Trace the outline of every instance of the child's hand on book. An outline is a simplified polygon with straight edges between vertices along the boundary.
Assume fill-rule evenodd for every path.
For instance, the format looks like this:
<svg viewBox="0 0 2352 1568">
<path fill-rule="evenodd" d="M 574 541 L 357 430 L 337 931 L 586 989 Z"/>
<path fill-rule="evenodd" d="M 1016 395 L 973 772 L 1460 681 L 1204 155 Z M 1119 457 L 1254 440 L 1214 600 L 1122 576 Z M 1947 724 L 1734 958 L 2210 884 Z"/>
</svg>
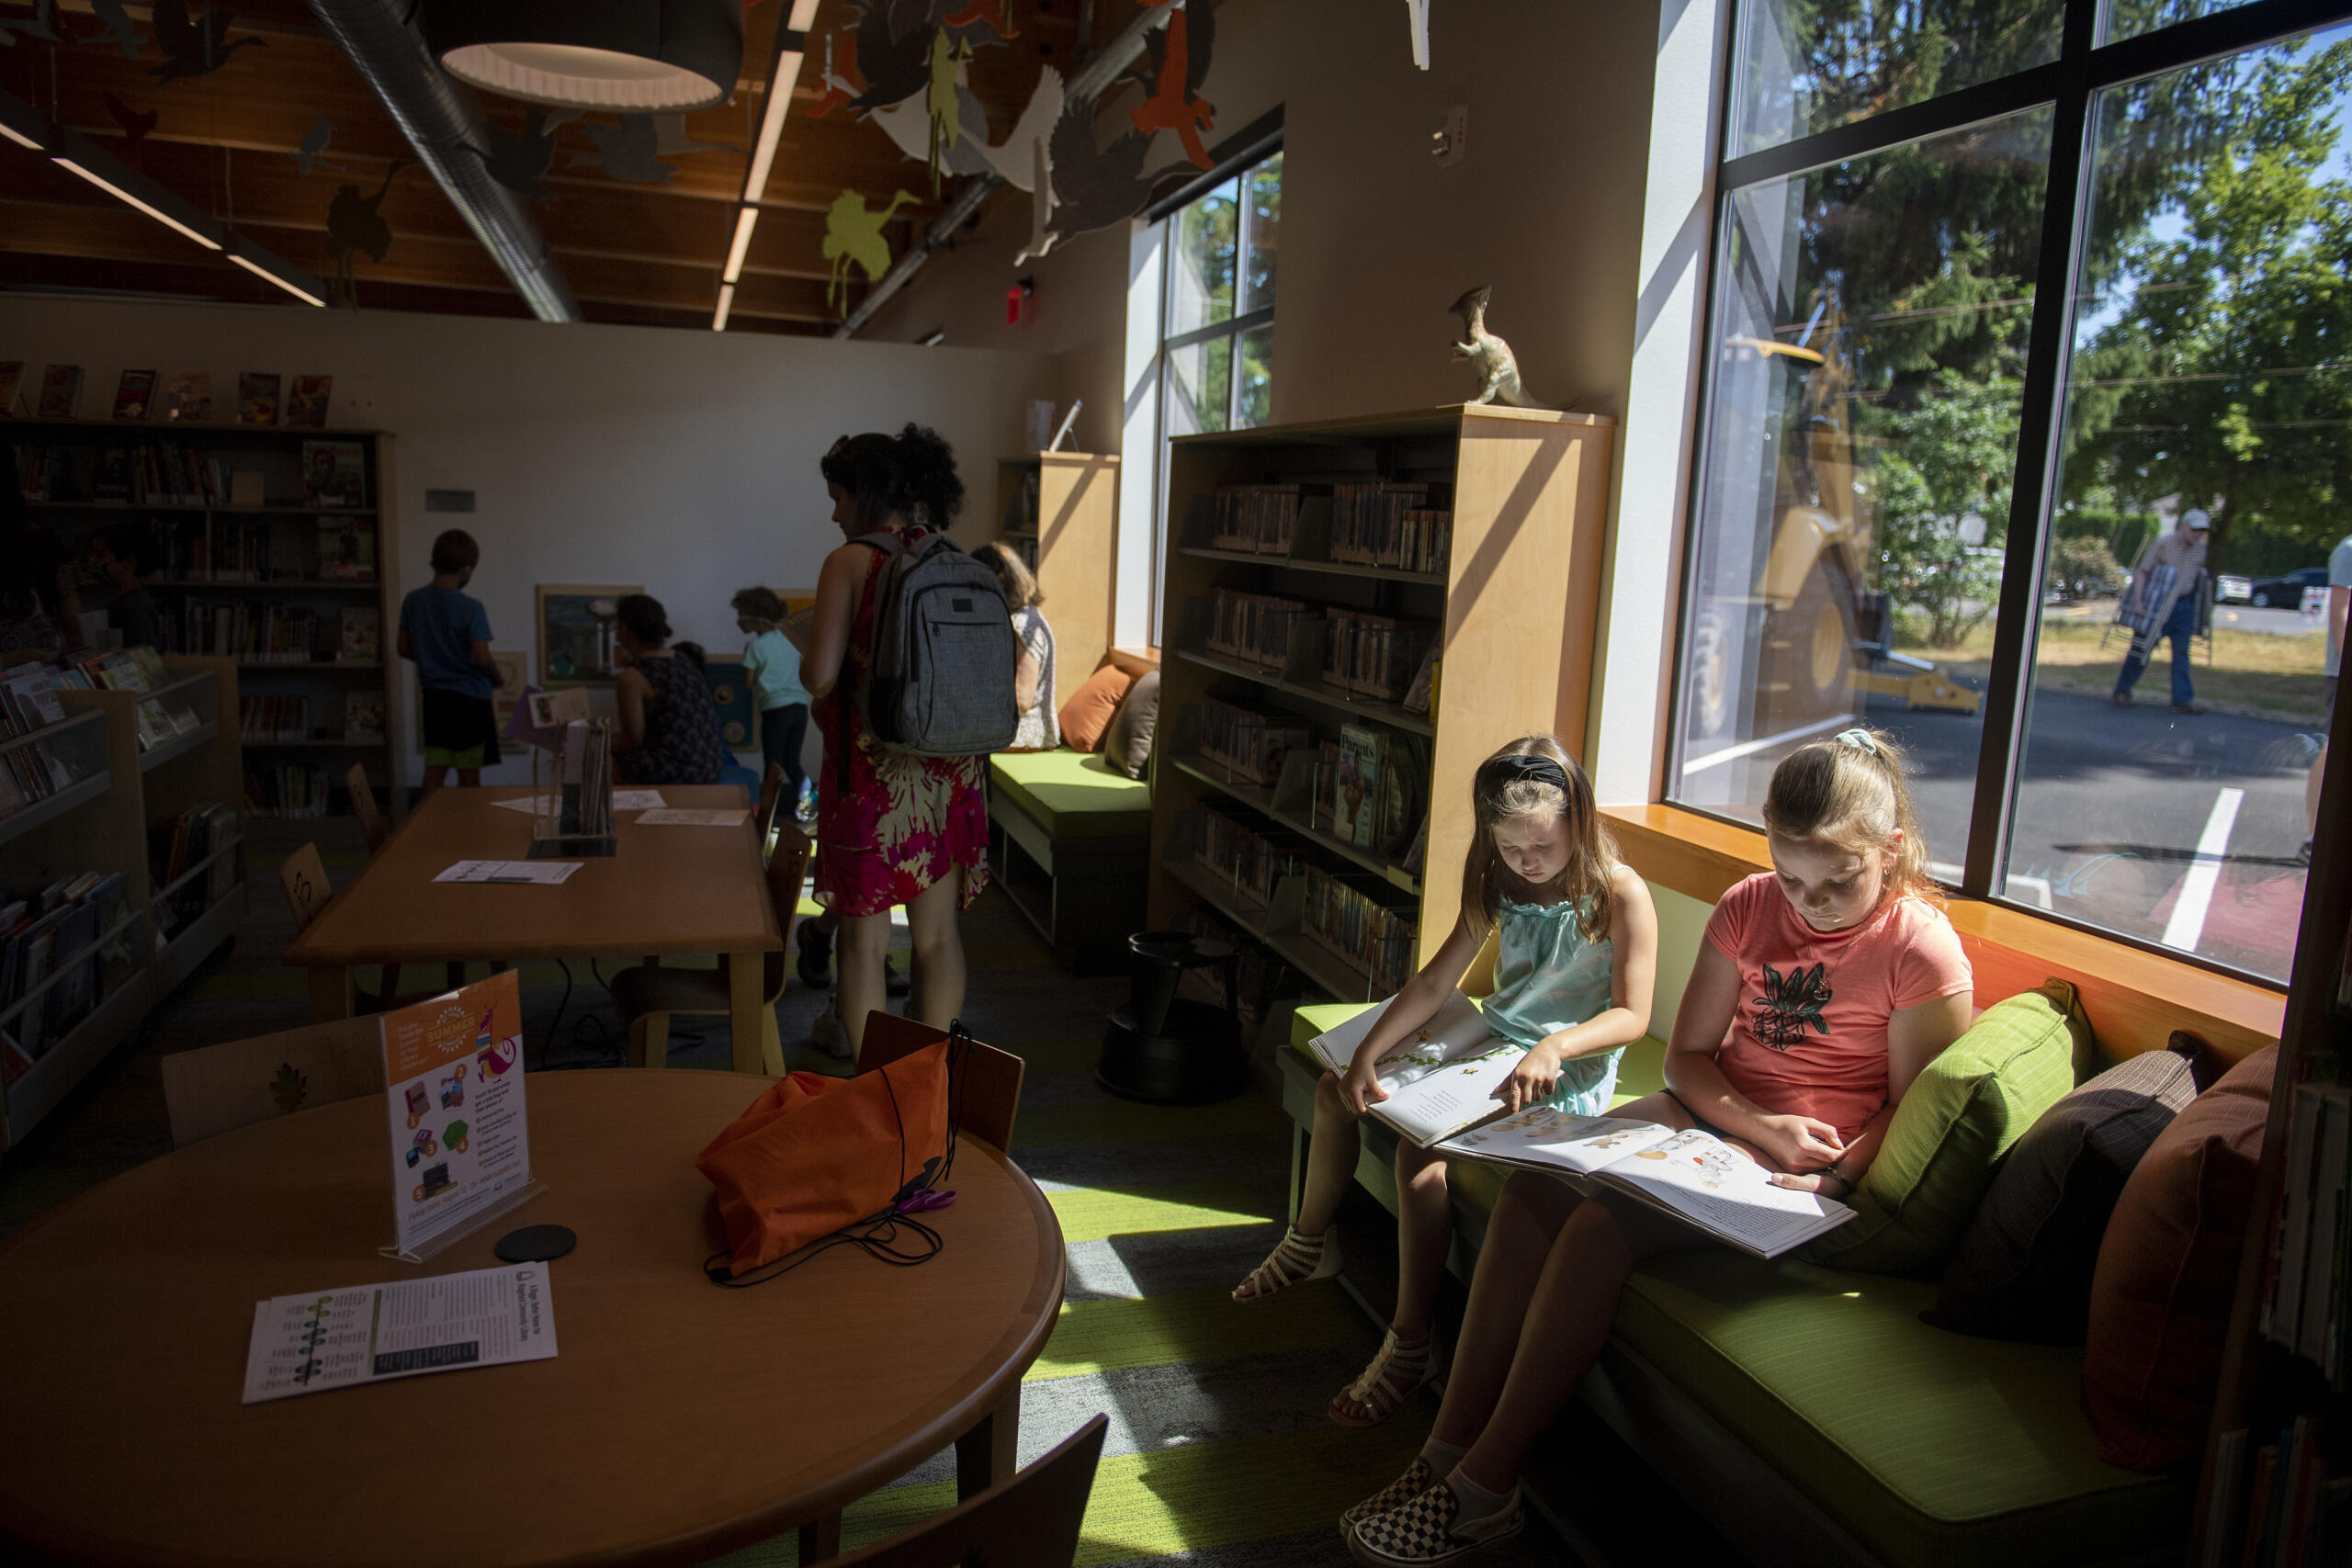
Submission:
<svg viewBox="0 0 2352 1568">
<path fill-rule="evenodd" d="M 1785 1172 L 1803 1174 L 1824 1169 L 1842 1156 L 1845 1148 L 1835 1127 L 1815 1118 L 1794 1114 L 1776 1114 L 1759 1118 L 1757 1142 Z"/>
<path fill-rule="evenodd" d="M 1379 1084 L 1375 1069 L 1378 1063 L 1365 1060 L 1360 1055 L 1352 1064 L 1340 1087 L 1343 1100 L 1360 1116 L 1365 1113 L 1369 1106 L 1386 1100 L 1390 1097 Z"/>
<path fill-rule="evenodd" d="M 1496 1090 L 1494 1098 L 1503 1102 L 1510 1111 L 1547 1100 L 1555 1090 L 1561 1071 L 1558 1053 L 1544 1043 L 1540 1043 L 1525 1055 L 1512 1073 Z"/>
</svg>

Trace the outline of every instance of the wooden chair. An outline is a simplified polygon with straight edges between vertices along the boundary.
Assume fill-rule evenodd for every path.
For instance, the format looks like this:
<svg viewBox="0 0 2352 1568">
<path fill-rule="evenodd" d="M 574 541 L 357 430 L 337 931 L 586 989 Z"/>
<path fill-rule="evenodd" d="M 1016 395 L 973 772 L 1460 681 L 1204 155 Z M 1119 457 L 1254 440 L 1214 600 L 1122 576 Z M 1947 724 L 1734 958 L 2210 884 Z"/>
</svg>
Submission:
<svg viewBox="0 0 2352 1568">
<path fill-rule="evenodd" d="M 836 1561 L 837 1568 L 958 1568 L 962 1564 L 985 1563 L 989 1568 L 1071 1568 L 1107 1427 L 1107 1416 L 1098 1413 L 1073 1435 L 1027 1468 L 929 1522 Z"/>
<path fill-rule="evenodd" d="M 386 1085 L 379 1025 L 375 1021 L 355 1018 L 165 1055 L 159 1062 L 174 1144 L 176 1148 L 276 1115 L 381 1092 Z"/>
<path fill-rule="evenodd" d="M 1010 1151 L 1025 1065 L 1021 1056 L 975 1042 L 965 1067 L 957 1126 L 1004 1151 Z M 876 1070 L 914 1052 L 949 1038 L 948 1032 L 915 1020 L 876 1010 L 868 1013 L 858 1066 L 860 1072 Z"/>
<path fill-rule="evenodd" d="M 728 1015 L 731 1010 L 724 969 L 681 969 L 647 963 L 619 972 L 609 984 L 615 1007 L 629 1036 L 629 1065 L 657 1068 L 666 1066 L 669 1020 L 673 1014 Z M 761 1055 L 763 1069 L 775 1077 L 784 1072 L 781 1041 L 773 1010 L 785 987 L 792 945 L 792 926 L 811 848 L 810 841 L 795 829 L 783 829 L 764 874 L 783 942 L 781 950 L 763 955 L 763 1022 Z"/>
<path fill-rule="evenodd" d="M 781 764 L 769 763 L 763 782 L 755 819 L 758 827 L 760 850 L 763 860 L 770 854 L 777 818 L 780 811 L 786 780 Z"/>
<path fill-rule="evenodd" d="M 382 848 L 388 833 L 363 764 L 354 762 L 346 773 L 345 781 L 354 813 L 357 818 L 364 831 L 371 857 Z"/>
<path fill-rule="evenodd" d="M 280 866 L 281 884 L 299 934 L 322 911 L 332 897 L 332 886 L 315 842 L 306 842 L 287 857 Z M 360 1012 L 377 1011 L 394 1005 L 400 965 L 391 963 L 381 966 L 379 987 L 375 993 L 356 992 L 356 1004 Z"/>
</svg>

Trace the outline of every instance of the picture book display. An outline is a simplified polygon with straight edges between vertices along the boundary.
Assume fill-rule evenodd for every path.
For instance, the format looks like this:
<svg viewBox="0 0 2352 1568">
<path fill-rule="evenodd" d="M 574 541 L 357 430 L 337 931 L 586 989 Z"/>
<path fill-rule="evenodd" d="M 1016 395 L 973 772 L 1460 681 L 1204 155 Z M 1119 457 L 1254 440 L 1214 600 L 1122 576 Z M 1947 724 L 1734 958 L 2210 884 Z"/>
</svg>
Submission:
<svg viewBox="0 0 2352 1568">
<path fill-rule="evenodd" d="M 518 976 L 511 971 L 382 1016 L 380 1032 L 385 1063 L 396 1244 L 387 1254 L 415 1259 L 526 1197 L 531 1188 Z"/>
<path fill-rule="evenodd" d="M 1376 1080 L 1388 1098 L 1369 1107 L 1370 1113 L 1418 1145 L 1433 1145 L 1490 1117 L 1502 1108 L 1493 1097 L 1526 1054 L 1522 1048 L 1495 1036 L 1476 1005 L 1456 991 L 1450 991 L 1435 1015 L 1377 1063 Z M 1329 1068 L 1344 1077 L 1351 1068 L 1355 1053 L 1394 998 L 1310 1041 L 1310 1049 Z"/>
<path fill-rule="evenodd" d="M 278 374 L 243 372 L 239 378 L 238 422 L 245 424 L 272 425 L 277 423 L 282 381 Z"/>
<path fill-rule="evenodd" d="M 174 374 L 165 382 L 165 417 L 169 422 L 198 423 L 209 422 L 211 415 L 211 380 L 209 371 Z"/>
<path fill-rule="evenodd" d="M 375 526 L 361 518 L 320 518 L 317 527 L 317 574 L 322 580 L 345 581 L 374 581 L 377 575 Z"/>
<path fill-rule="evenodd" d="M 552 1314 L 551 1270 L 543 1263 L 529 1263 L 435 1277 L 283 1296 L 256 1303 L 242 1403 L 254 1403 L 431 1372 L 548 1359 L 558 1354 Z"/>
<path fill-rule="evenodd" d="M 343 737 L 345 741 L 354 743 L 381 741 L 384 738 L 386 718 L 384 695 L 380 693 L 354 693 L 345 694 Z"/>
<path fill-rule="evenodd" d="M 292 378 L 286 406 L 285 423 L 289 427 L 318 429 L 325 426 L 333 377 L 319 375 L 298 375 Z"/>
<path fill-rule="evenodd" d="M 25 362 L 18 360 L 0 361 L 0 415 L 13 415 L 17 411 L 25 366 Z"/>
<path fill-rule="evenodd" d="M 365 444 L 355 440 L 304 440 L 301 450 L 304 504 L 314 506 L 365 507 L 366 501 Z"/>
<path fill-rule="evenodd" d="M 1723 1242 L 1767 1258 L 1777 1257 L 1854 1218 L 1854 1210 L 1816 1194 L 1775 1186 L 1765 1168 L 1731 1145 L 1704 1131 L 1678 1132 L 1656 1123 L 1617 1118 L 1576 1116 L 1543 1105 L 1453 1136 L 1439 1145 L 1447 1153 L 1546 1171 L 1589 1193 L 1606 1190 L 1629 1195 L 1701 1229 Z"/>
<path fill-rule="evenodd" d="M 536 589 L 537 661 L 542 684 L 551 687 L 611 682 L 616 674 L 615 628 L 619 600 L 644 592 L 640 585 L 539 585 Z"/>
<path fill-rule="evenodd" d="M 72 419 L 76 415 L 85 371 L 81 366 L 53 364 L 45 366 L 37 412 L 39 417 L 45 419 Z"/>
<path fill-rule="evenodd" d="M 126 369 L 120 374 L 112 418 L 126 421 L 145 421 L 152 412 L 158 374 L 153 369 Z"/>
</svg>

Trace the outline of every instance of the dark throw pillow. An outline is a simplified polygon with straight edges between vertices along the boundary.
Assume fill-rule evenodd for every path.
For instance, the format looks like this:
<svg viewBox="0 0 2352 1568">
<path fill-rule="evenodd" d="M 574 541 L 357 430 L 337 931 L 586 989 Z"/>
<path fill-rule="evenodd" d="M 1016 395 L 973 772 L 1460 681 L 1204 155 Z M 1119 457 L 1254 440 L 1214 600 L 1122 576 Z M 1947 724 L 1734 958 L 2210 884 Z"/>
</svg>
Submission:
<svg viewBox="0 0 2352 1568">
<path fill-rule="evenodd" d="M 1138 678 L 1126 693 L 1102 742 L 1102 753 L 1107 767 L 1131 779 L 1144 779 L 1153 742 L 1159 704 L 1160 672 L 1153 669 Z"/>
<path fill-rule="evenodd" d="M 2104 1072 L 2068 1094 L 2042 1114 L 2010 1151 L 1946 1271 L 1936 1304 L 1920 1315 L 1935 1326 L 1986 1337 L 2054 1344 L 2083 1344 L 2101 1238 L 2130 1176 L 2156 1137 L 2198 1093 L 2192 1055 L 2176 1049 L 2146 1052 Z"/>
</svg>

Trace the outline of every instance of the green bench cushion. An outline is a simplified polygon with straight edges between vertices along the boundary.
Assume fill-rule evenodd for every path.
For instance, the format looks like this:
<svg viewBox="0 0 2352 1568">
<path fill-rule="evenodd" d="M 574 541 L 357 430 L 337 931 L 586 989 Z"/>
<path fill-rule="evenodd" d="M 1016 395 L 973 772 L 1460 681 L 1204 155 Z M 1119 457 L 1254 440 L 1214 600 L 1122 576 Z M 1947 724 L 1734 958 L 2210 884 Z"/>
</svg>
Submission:
<svg viewBox="0 0 2352 1568">
<path fill-rule="evenodd" d="M 993 786 L 1000 795 L 1010 799 L 1053 839 L 1081 837 L 1148 837 L 1152 800 L 1148 784 L 1112 773 L 1099 755 L 1065 750 L 993 754 L 990 760 Z"/>
<path fill-rule="evenodd" d="M 1615 1334 L 1881 1557 L 1921 1568 L 1969 1568 L 2013 1554 L 2018 1561 L 2120 1562 L 2177 1549 L 2188 1528 L 2189 1484 L 2102 1465 L 2080 1401 L 2080 1348 L 2000 1342 L 1955 1335 L 1917 1321 L 1935 1297 L 1935 1284 L 1829 1269 L 1787 1258 L 1770 1263 L 1724 1248 L 1655 1258 L 1634 1276 L 1621 1303 Z M 1626 1049 L 1612 1106 L 1661 1089 L 1664 1043 L 1648 1038 Z M 1460 1160 L 1449 1174 L 1455 1202 L 1479 1214 L 1490 1211 L 1509 1171 L 1490 1163 Z M 1299 1007 L 1291 1044 L 1304 1064 L 1314 1063 L 1306 1043 L 1361 1010 L 1363 1003 Z"/>
<path fill-rule="evenodd" d="M 2100 1463 L 2080 1394 L 2081 1349 L 1970 1338 L 1920 1323 L 1935 1285 L 1713 1249 L 1656 1258 L 1636 1273 L 1621 1303 L 1615 1333 L 1883 1558 L 1918 1568 L 1963 1568 L 2004 1561 L 2106 1562 L 2177 1551 L 2188 1524 L 2191 1479 L 2135 1473 Z"/>
</svg>

